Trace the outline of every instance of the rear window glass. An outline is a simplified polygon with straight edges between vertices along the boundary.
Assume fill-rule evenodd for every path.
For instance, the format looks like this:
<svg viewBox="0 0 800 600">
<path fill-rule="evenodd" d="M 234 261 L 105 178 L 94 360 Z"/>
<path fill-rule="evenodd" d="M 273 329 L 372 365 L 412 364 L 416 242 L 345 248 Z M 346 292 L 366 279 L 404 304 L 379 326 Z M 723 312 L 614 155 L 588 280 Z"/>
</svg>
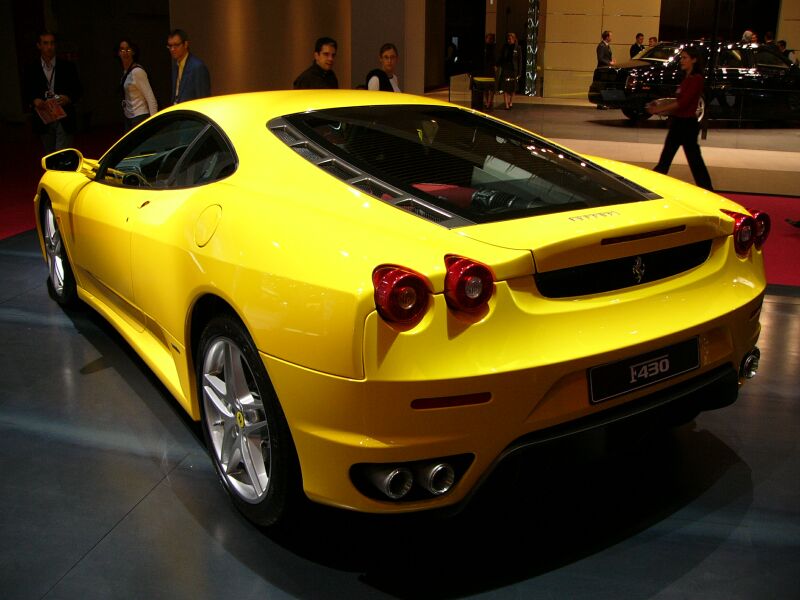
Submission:
<svg viewBox="0 0 800 600">
<path fill-rule="evenodd" d="M 484 117 L 456 108 L 423 106 L 397 105 L 332 109 L 286 116 L 286 120 L 310 140 L 353 167 L 442 209 L 476 223 L 486 222 L 591 207 L 597 207 L 649 199 L 657 196 L 630 182 L 534 136 Z"/>
</svg>

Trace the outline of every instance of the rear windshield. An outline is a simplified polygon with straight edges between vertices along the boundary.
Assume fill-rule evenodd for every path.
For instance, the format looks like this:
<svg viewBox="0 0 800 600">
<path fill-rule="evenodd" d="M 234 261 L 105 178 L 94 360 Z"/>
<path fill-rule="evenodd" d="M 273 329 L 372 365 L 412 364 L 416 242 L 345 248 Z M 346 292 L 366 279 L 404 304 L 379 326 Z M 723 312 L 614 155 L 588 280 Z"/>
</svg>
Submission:
<svg viewBox="0 0 800 600">
<path fill-rule="evenodd" d="M 458 108 L 404 105 L 352 107 L 317 111 L 287 116 L 286 120 L 308 139 L 356 169 L 441 209 L 475 223 L 480 223 L 590 207 L 598 207 L 650 199 L 658 196 L 622 178 L 527 133 Z"/>
</svg>

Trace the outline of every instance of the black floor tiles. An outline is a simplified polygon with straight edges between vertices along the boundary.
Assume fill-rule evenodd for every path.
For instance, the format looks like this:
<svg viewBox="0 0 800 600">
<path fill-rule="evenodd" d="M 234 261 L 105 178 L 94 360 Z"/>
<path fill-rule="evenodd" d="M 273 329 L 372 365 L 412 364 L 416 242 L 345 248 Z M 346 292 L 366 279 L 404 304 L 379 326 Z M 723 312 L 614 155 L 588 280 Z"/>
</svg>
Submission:
<svg viewBox="0 0 800 600">
<path fill-rule="evenodd" d="M 196 426 L 116 332 L 89 309 L 65 313 L 46 295 L 46 272 L 33 231 L 0 241 L 0 365 L 0 599 L 11 599 L 206 598 L 607 598 L 800 599 L 800 298 L 772 289 L 762 309 L 761 372 L 743 387 L 736 405 L 703 414 L 688 425 L 617 444 L 599 432 L 537 450 L 503 465 L 464 511 L 455 516 L 421 515 L 387 518 L 311 506 L 292 532 L 265 532 L 244 521 L 228 500 L 217 481 Z"/>
</svg>

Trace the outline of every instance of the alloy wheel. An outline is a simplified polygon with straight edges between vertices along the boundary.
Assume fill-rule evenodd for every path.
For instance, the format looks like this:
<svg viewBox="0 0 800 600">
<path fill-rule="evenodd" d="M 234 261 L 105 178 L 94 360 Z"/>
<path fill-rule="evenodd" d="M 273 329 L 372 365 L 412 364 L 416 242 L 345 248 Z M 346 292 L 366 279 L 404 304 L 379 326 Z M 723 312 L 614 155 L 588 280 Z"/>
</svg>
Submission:
<svg viewBox="0 0 800 600">
<path fill-rule="evenodd" d="M 218 337 L 207 346 L 202 365 L 202 392 L 206 425 L 214 457 L 231 490 L 244 501 L 254 504 L 266 498 L 271 482 L 271 453 L 270 430 L 262 400 L 251 369 L 241 350 L 230 338 Z"/>
<path fill-rule="evenodd" d="M 61 236 L 52 207 L 48 205 L 44 210 L 43 227 L 43 235 L 49 275 L 54 293 L 59 297 L 63 297 L 64 293 L 65 277 L 65 269 L 63 257 L 63 248 Z"/>
</svg>

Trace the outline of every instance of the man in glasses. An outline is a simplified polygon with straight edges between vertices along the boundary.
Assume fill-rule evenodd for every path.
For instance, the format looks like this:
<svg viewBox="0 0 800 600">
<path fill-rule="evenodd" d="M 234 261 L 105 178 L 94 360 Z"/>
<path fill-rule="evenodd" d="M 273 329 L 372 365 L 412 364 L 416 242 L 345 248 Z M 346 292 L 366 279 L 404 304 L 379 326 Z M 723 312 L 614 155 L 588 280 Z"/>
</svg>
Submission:
<svg viewBox="0 0 800 600">
<path fill-rule="evenodd" d="M 33 131 L 40 136 L 46 155 L 58 150 L 71 147 L 76 127 L 76 117 L 75 104 L 82 91 L 81 85 L 75 65 L 66 59 L 56 57 L 56 39 L 53 33 L 45 31 L 39 34 L 37 45 L 40 56 L 25 72 L 23 87 L 26 102 L 34 109 L 32 124 Z"/>
<path fill-rule="evenodd" d="M 199 58 L 189 52 L 189 38 L 185 31 L 176 28 L 168 35 L 167 47 L 173 60 L 171 80 L 171 103 L 175 104 L 198 98 L 210 96 L 210 75 L 205 63 Z"/>
</svg>

